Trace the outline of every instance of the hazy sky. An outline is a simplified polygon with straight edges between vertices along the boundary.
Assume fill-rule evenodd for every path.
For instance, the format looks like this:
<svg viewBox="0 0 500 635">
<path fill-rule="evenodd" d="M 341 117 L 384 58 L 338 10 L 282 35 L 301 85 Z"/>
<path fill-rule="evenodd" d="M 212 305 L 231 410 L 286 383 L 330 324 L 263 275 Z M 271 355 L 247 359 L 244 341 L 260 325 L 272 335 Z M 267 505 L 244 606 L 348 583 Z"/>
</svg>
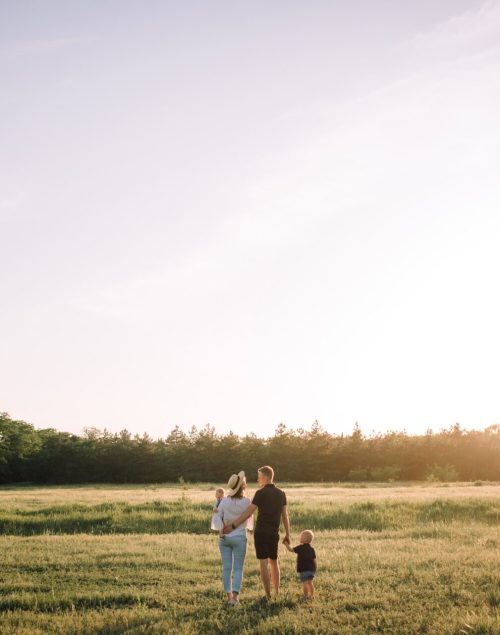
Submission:
<svg viewBox="0 0 500 635">
<path fill-rule="evenodd" d="M 0 409 L 37 426 L 79 432 L 86 426 L 166 436 L 172 427 L 211 424 L 222 432 L 271 434 L 278 423 L 307 427 L 316 419 L 330 432 L 350 431 L 357 420 L 364 431 L 395 429 L 417 433 L 454 424 L 478 428 L 500 422 L 500 0 L 256 1 L 54 1 L 0 0 L 0 237 Z"/>
</svg>

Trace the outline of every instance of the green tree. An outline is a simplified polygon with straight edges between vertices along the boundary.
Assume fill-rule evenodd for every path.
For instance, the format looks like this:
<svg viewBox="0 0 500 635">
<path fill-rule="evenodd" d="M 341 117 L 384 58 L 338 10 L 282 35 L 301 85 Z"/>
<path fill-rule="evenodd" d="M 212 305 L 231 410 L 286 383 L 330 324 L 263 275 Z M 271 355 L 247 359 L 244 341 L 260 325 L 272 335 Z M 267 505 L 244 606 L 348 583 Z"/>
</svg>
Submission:
<svg viewBox="0 0 500 635">
<path fill-rule="evenodd" d="M 0 482 L 4 483 L 29 480 L 30 476 L 29 471 L 29 458 L 38 451 L 41 445 L 38 435 L 33 426 L 23 421 L 12 420 L 8 414 L 4 412 L 0 414 Z"/>
</svg>

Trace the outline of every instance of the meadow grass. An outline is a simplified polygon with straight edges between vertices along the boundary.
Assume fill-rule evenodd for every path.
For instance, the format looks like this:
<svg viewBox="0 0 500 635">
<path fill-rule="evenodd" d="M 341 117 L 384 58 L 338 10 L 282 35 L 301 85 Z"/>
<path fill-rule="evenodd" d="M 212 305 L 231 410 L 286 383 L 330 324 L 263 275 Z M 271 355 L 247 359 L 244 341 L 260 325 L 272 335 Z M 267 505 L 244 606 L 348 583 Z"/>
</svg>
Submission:
<svg viewBox="0 0 500 635">
<path fill-rule="evenodd" d="M 283 575 L 283 595 L 265 607 L 259 604 L 261 589 L 253 548 L 248 551 L 241 605 L 229 610 L 224 604 L 220 578 L 220 561 L 216 537 L 207 533 L 211 497 L 203 502 L 188 490 L 174 489 L 175 496 L 170 500 L 128 502 L 110 496 L 106 503 L 87 494 L 86 504 L 70 502 L 65 489 L 53 489 L 51 502 L 37 499 L 36 489 L 30 491 L 27 504 L 1 498 L 0 575 L 0 632 L 21 634 L 64 633 L 129 633 L 232 634 L 331 633 L 340 635 L 382 633 L 398 635 L 408 633 L 492 635 L 500 633 L 500 496 L 481 497 L 482 488 L 468 489 L 469 496 L 412 499 L 397 495 L 367 500 L 351 502 L 330 497 L 304 495 L 301 487 L 288 488 L 293 534 L 306 527 L 316 527 L 315 547 L 318 555 L 317 597 L 312 604 L 302 602 L 294 571 L 295 558 L 283 549 L 280 555 Z"/>
<path fill-rule="evenodd" d="M 15 507 L 26 509 L 55 504 L 78 503 L 96 505 L 101 503 L 124 502 L 135 504 L 157 501 L 169 502 L 178 501 L 183 495 L 195 503 L 207 504 L 213 500 L 216 487 L 220 487 L 220 483 L 187 484 L 182 486 L 171 484 L 146 484 L 142 485 L 106 484 L 44 486 L 0 486 L 0 507 L 5 509 Z M 423 500 L 432 501 L 443 498 L 487 498 L 498 499 L 500 495 L 500 484 L 480 481 L 463 483 L 434 483 L 430 482 L 390 483 L 279 483 L 287 492 L 291 501 L 307 500 L 313 502 L 334 501 L 339 503 L 370 502 L 389 499 L 394 500 Z M 252 495 L 256 488 L 255 483 L 249 483 L 248 496 Z"/>
<path fill-rule="evenodd" d="M 212 506 L 210 502 L 202 504 L 193 501 L 183 492 L 176 501 L 154 500 L 150 502 L 135 504 L 120 502 L 110 502 L 96 504 L 67 503 L 24 509 L 20 507 L 0 508 L 0 534 L 25 536 L 41 534 L 75 534 L 88 533 L 97 535 L 110 534 L 151 533 L 175 533 L 184 532 L 205 535 Z M 432 501 L 406 501 L 391 498 L 374 502 L 367 501 L 348 504 L 329 500 L 315 501 L 293 499 L 289 501 L 289 512 L 297 526 L 307 526 L 314 530 L 355 529 L 373 531 L 407 528 L 432 523 L 445 523 L 462 520 L 486 524 L 500 525 L 500 499 L 463 498 L 459 499 L 439 499 Z"/>
</svg>

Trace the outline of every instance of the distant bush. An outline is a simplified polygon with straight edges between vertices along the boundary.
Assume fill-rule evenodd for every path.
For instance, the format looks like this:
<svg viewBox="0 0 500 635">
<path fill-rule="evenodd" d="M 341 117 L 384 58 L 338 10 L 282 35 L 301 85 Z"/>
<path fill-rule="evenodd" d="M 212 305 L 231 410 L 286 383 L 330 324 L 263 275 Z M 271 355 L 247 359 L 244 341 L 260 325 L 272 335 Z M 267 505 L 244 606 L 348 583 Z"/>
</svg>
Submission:
<svg viewBox="0 0 500 635">
<path fill-rule="evenodd" d="M 372 468 L 370 471 L 371 480 L 375 481 L 384 482 L 394 481 L 399 479 L 401 472 L 401 468 L 394 466 L 385 466 L 383 467 Z"/>
<path fill-rule="evenodd" d="M 369 480 L 369 469 L 361 467 L 357 467 L 350 470 L 348 476 L 348 480 L 353 481 L 365 481 Z"/>
<path fill-rule="evenodd" d="M 426 474 L 426 480 L 430 482 L 454 482 L 459 480 L 459 476 L 457 471 L 454 466 L 449 464 L 441 466 L 442 465 L 433 464 L 428 470 Z"/>
<path fill-rule="evenodd" d="M 358 467 L 354 468 L 349 471 L 348 479 L 355 482 L 366 481 L 387 482 L 397 480 L 400 476 L 401 472 L 401 468 L 394 466 L 385 466 L 381 467 L 376 467 L 372 468 L 362 467 Z"/>
</svg>

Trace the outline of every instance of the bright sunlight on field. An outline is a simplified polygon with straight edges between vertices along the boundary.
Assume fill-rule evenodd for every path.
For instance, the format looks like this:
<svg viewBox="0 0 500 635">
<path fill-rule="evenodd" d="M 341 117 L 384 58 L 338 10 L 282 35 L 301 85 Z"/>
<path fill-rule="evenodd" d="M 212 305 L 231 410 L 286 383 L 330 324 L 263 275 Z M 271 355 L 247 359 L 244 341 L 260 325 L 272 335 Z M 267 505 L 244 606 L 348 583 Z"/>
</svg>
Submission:
<svg viewBox="0 0 500 635">
<path fill-rule="evenodd" d="M 0 490 L 0 569 L 0 632 L 5 633 L 224 633 L 335 633 L 346 635 L 367 633 L 492 634 L 500 633 L 500 484 L 475 484 L 387 486 L 283 485 L 288 495 L 294 542 L 301 529 L 315 528 L 314 544 L 318 557 L 317 596 L 313 604 L 303 604 L 294 570 L 294 557 L 283 550 L 280 555 L 283 577 L 282 598 L 263 607 L 258 602 L 262 592 L 253 548 L 248 551 L 240 606 L 228 609 L 224 604 L 220 578 L 220 560 L 216 537 L 208 533 L 213 487 L 207 484 L 178 486 L 5 487 Z"/>
</svg>

